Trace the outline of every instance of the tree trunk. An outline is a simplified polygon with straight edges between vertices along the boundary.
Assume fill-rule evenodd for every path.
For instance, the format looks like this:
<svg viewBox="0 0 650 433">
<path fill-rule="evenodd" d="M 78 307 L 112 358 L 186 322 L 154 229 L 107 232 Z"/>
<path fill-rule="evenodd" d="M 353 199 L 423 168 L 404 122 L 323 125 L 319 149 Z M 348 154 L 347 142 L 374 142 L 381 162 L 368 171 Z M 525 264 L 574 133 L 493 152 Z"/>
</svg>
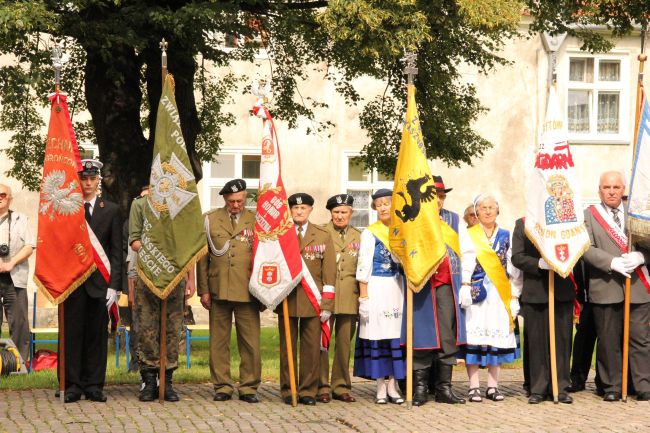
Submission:
<svg viewBox="0 0 650 433">
<path fill-rule="evenodd" d="M 134 50 L 126 46 L 113 46 L 109 56 L 104 57 L 99 50 L 86 48 L 87 60 L 85 71 L 85 90 L 88 109 L 91 115 L 99 149 L 100 159 L 104 164 L 102 172 L 102 195 L 119 204 L 125 215 L 129 208 L 131 200 L 140 192 L 142 186 L 148 183 L 152 156 L 152 144 L 143 136 L 140 111 L 142 96 L 140 88 L 140 76 L 141 64 Z M 119 71 L 122 76 L 115 77 L 110 71 Z M 111 59 L 112 65 L 105 62 L 107 57 Z"/>
</svg>

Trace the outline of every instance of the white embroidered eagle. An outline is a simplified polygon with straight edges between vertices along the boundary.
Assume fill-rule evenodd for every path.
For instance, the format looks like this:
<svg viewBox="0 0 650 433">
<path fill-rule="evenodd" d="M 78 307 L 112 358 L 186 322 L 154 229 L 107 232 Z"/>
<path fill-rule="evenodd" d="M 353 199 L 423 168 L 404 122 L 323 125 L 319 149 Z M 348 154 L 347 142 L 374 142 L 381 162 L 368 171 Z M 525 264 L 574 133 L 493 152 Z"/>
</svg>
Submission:
<svg viewBox="0 0 650 433">
<path fill-rule="evenodd" d="M 44 178 L 42 187 L 40 213 L 46 215 L 50 210 L 49 218 L 53 221 L 55 212 L 64 215 L 70 215 L 76 213 L 82 205 L 82 194 L 77 192 L 73 192 L 77 186 L 77 180 L 70 181 L 67 186 L 62 188 L 66 179 L 65 172 L 61 170 L 53 170 Z"/>
</svg>

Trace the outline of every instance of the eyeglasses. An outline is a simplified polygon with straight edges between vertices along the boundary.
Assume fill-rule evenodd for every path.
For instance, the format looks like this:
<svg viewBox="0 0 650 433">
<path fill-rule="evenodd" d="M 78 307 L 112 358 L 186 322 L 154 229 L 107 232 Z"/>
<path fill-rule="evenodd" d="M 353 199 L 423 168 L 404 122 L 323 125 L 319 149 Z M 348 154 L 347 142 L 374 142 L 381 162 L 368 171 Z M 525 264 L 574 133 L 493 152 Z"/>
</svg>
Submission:
<svg viewBox="0 0 650 433">
<path fill-rule="evenodd" d="M 9 196 L 8 193 L 2 192 L 0 194 L 0 199 L 5 199 Z"/>
<path fill-rule="evenodd" d="M 495 206 L 480 206 L 478 209 L 482 211 L 493 211 L 497 210 L 497 207 Z"/>
</svg>

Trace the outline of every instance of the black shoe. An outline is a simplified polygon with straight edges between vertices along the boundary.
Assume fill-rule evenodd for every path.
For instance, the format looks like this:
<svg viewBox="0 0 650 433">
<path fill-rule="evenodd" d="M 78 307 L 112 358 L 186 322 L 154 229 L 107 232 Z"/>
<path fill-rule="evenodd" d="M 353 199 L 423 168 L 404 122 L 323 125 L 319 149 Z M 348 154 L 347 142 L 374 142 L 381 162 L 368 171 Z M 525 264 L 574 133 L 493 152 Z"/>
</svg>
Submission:
<svg viewBox="0 0 650 433">
<path fill-rule="evenodd" d="M 169 369 L 165 371 L 165 379 L 164 400 L 171 402 L 176 402 L 180 400 L 178 395 L 173 388 L 172 378 L 173 374 L 173 369 Z"/>
<path fill-rule="evenodd" d="M 530 397 L 531 396 L 530 385 L 526 383 L 525 382 L 522 386 L 523 389 L 526 397 Z"/>
<path fill-rule="evenodd" d="M 254 394 L 243 394 L 239 395 L 239 400 L 249 403 L 258 403 L 259 401 L 256 395 Z"/>
<path fill-rule="evenodd" d="M 438 362 L 436 371 L 437 377 L 435 381 L 435 401 L 440 403 L 453 404 L 465 404 L 466 400 L 453 392 L 451 382 L 453 369 L 452 365 L 448 365 Z"/>
<path fill-rule="evenodd" d="M 529 404 L 538 404 L 543 402 L 546 400 L 546 396 L 540 394 L 536 394 L 532 393 L 529 398 L 528 401 Z"/>
<path fill-rule="evenodd" d="M 641 392 L 636 395 L 637 402 L 638 401 L 650 401 L 650 392 Z"/>
<path fill-rule="evenodd" d="M 139 396 L 139 400 L 143 402 L 151 402 L 155 400 L 158 396 L 157 375 L 157 370 L 147 369 L 145 370 L 141 370 L 142 381 L 144 385 L 141 390 Z"/>
<path fill-rule="evenodd" d="M 429 376 L 429 368 L 423 368 L 425 369 L 414 370 L 413 373 L 414 385 L 412 401 L 413 406 L 420 406 L 425 405 L 428 399 L 427 388 Z"/>
<path fill-rule="evenodd" d="M 566 388 L 566 392 L 572 393 L 579 392 L 585 390 L 585 384 L 584 382 L 580 383 L 576 382 L 572 382 L 571 385 Z"/>
<path fill-rule="evenodd" d="M 559 393 L 558 396 L 558 401 L 559 403 L 568 404 L 572 404 L 573 402 L 573 398 L 569 395 L 565 393 Z"/>
<path fill-rule="evenodd" d="M 306 396 L 302 397 L 299 397 L 299 402 L 300 404 L 309 405 L 313 406 L 316 405 L 316 401 L 314 397 Z"/>
<path fill-rule="evenodd" d="M 605 395 L 605 391 L 601 388 L 600 387 L 596 387 L 595 392 L 596 395 L 600 397 L 603 397 Z"/>
<path fill-rule="evenodd" d="M 79 401 L 81 399 L 81 395 L 80 393 L 72 392 L 66 392 L 64 398 L 64 402 L 67 403 L 71 403 Z"/>
<path fill-rule="evenodd" d="M 288 405 L 292 405 L 292 397 L 290 396 L 288 396 L 283 398 L 284 403 Z"/>
<path fill-rule="evenodd" d="M 221 402 L 231 400 L 232 396 L 229 394 L 221 392 L 217 392 L 212 400 Z"/>
<path fill-rule="evenodd" d="M 621 399 L 621 393 L 619 392 L 606 392 L 603 397 L 603 401 L 609 402 L 613 402 L 618 401 Z"/>
<path fill-rule="evenodd" d="M 86 397 L 86 399 L 95 402 L 106 402 L 107 398 L 101 390 L 92 390 L 94 391 L 89 391 L 85 393 Z"/>
</svg>

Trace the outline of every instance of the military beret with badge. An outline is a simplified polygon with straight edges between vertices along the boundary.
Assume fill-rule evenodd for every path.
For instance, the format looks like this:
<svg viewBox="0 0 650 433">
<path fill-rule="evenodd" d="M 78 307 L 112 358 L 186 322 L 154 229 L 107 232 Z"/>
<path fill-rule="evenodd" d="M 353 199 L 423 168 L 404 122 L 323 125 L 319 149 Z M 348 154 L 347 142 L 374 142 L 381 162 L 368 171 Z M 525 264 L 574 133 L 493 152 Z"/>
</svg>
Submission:
<svg viewBox="0 0 650 433">
<path fill-rule="evenodd" d="M 246 190 L 246 182 L 242 179 L 234 179 L 227 182 L 224 186 L 219 192 L 220 195 L 222 195 L 244 191 Z"/>
<path fill-rule="evenodd" d="M 314 202 L 314 198 L 310 195 L 306 193 L 295 193 L 288 197 L 288 203 L 290 208 L 296 205 L 300 205 L 304 204 L 306 205 L 313 206 Z"/>
<path fill-rule="evenodd" d="M 353 196 L 346 194 L 338 194 L 333 196 L 328 199 L 326 205 L 326 209 L 331 211 L 333 209 L 339 206 L 348 206 L 352 207 L 354 200 Z"/>
</svg>

